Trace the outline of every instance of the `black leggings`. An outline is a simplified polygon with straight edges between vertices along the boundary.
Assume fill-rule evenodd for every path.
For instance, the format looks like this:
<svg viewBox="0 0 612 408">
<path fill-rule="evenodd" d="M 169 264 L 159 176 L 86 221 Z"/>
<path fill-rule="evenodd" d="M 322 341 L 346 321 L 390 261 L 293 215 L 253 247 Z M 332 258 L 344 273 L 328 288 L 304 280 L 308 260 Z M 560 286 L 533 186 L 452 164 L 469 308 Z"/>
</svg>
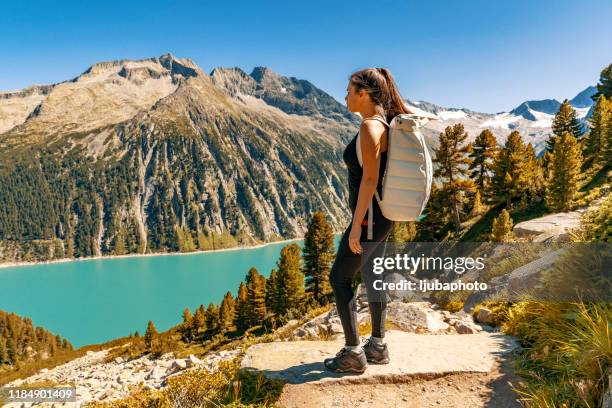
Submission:
<svg viewBox="0 0 612 408">
<path fill-rule="evenodd" d="M 349 225 L 341 238 L 335 260 L 330 273 L 330 281 L 333 291 L 339 316 L 341 320 L 345 337 L 345 344 L 349 346 L 355 346 L 359 344 L 356 310 L 355 294 L 351 284 L 356 271 L 361 270 L 362 275 L 362 282 L 366 283 L 372 279 L 364 279 L 363 272 L 361 268 L 362 254 L 352 252 L 348 245 L 348 239 L 352 225 Z M 362 226 L 360 241 L 362 245 L 364 257 L 367 251 L 363 244 L 366 243 L 368 247 L 374 249 L 378 252 L 385 246 L 380 244 L 386 240 L 394 223 L 381 215 L 378 211 L 374 211 L 373 240 L 367 240 L 367 226 Z M 384 338 L 384 328 L 386 316 L 386 301 L 379 302 L 369 302 L 369 309 L 372 327 L 372 336 Z M 371 290 L 367 284 L 366 290 Z"/>
</svg>

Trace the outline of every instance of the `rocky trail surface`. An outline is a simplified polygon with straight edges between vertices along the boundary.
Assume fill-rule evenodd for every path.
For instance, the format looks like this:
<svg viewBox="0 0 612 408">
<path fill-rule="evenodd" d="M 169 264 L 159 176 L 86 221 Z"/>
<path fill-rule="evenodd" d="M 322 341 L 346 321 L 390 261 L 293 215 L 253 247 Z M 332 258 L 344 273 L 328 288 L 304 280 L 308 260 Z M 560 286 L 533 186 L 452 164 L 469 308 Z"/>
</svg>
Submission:
<svg viewBox="0 0 612 408">
<path fill-rule="evenodd" d="M 364 374 L 333 373 L 324 369 L 323 360 L 334 355 L 344 344 L 336 311 L 333 309 L 294 329 L 292 340 L 257 344 L 248 349 L 242 363 L 243 369 L 262 373 L 270 378 L 281 379 L 287 382 L 277 406 L 286 408 L 301 407 L 471 407 L 521 407 L 512 388 L 519 381 L 511 366 L 511 360 L 520 347 L 515 337 L 505 335 L 481 321 L 487 321 L 487 308 L 482 308 L 477 316 L 481 322 L 474 321 L 471 315 L 464 312 L 453 313 L 438 310 L 436 306 L 426 302 L 391 302 L 388 307 L 387 319 L 398 329 L 388 330 L 385 337 L 390 350 L 391 362 L 387 365 L 369 365 Z M 368 321 L 367 308 L 361 307 L 357 319 L 363 323 Z M 327 341 L 315 340 L 317 333 L 326 337 Z"/>
</svg>

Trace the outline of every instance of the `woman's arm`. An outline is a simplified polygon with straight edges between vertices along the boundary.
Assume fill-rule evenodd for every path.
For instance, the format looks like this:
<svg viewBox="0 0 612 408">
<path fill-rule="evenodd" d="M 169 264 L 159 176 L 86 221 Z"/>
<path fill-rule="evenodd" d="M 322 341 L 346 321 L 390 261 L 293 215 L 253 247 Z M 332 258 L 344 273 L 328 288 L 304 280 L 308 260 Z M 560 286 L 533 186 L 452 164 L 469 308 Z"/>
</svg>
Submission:
<svg viewBox="0 0 612 408">
<path fill-rule="evenodd" d="M 362 162 L 363 174 L 359 188 L 357 204 L 353 216 L 351 232 L 349 239 L 349 246 L 354 253 L 361 253 L 362 249 L 360 244 L 361 230 L 361 223 L 365 216 L 377 185 L 379 176 L 380 156 L 381 140 L 385 130 L 385 126 L 378 121 L 372 120 L 362 122 L 360 129 L 360 143 L 362 155 Z"/>
</svg>

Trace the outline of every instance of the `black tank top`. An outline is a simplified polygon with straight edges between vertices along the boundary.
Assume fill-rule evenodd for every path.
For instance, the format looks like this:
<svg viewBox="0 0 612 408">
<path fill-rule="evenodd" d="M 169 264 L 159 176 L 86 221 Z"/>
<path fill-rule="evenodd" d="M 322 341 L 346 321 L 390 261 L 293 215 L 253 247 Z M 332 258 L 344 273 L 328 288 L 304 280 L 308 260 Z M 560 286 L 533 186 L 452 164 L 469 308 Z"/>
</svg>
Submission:
<svg viewBox="0 0 612 408">
<path fill-rule="evenodd" d="M 348 176 L 349 206 L 353 215 L 356 208 L 359 190 L 360 185 L 363 173 L 363 169 L 359 164 L 356 147 L 357 138 L 358 132 L 346 147 L 343 153 L 343 158 L 348 170 Z M 380 197 L 382 194 L 382 182 L 384 173 L 386 169 L 387 155 L 387 151 L 381 153 L 380 157 L 379 178 L 378 176 L 377 190 Z M 382 216 L 382 213 L 375 197 L 373 195 L 373 217 L 375 220 Z M 367 210 L 364 219 L 367 220 Z"/>
</svg>

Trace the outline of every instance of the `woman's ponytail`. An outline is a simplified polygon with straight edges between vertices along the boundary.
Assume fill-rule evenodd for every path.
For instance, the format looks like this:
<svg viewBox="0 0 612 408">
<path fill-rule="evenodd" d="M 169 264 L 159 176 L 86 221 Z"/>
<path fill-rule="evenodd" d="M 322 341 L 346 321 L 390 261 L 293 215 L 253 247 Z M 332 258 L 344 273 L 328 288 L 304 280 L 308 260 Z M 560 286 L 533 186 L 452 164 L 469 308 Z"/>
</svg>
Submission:
<svg viewBox="0 0 612 408">
<path fill-rule="evenodd" d="M 389 121 L 394 117 L 400 114 L 409 114 L 413 112 L 408 109 L 403 99 L 400 94 L 394 79 L 390 71 L 385 68 L 378 68 L 381 73 L 385 79 L 387 87 L 386 98 L 387 99 L 385 108 L 387 111 L 387 116 L 392 118 L 387 120 Z"/>
<path fill-rule="evenodd" d="M 356 91 L 363 89 L 369 94 L 376 106 L 377 112 L 384 116 L 389 124 L 396 115 L 407 113 L 407 114 L 414 113 L 408 109 L 401 96 L 390 71 L 384 68 L 368 68 L 353 73 L 350 77 L 350 81 L 355 87 Z"/>
</svg>

